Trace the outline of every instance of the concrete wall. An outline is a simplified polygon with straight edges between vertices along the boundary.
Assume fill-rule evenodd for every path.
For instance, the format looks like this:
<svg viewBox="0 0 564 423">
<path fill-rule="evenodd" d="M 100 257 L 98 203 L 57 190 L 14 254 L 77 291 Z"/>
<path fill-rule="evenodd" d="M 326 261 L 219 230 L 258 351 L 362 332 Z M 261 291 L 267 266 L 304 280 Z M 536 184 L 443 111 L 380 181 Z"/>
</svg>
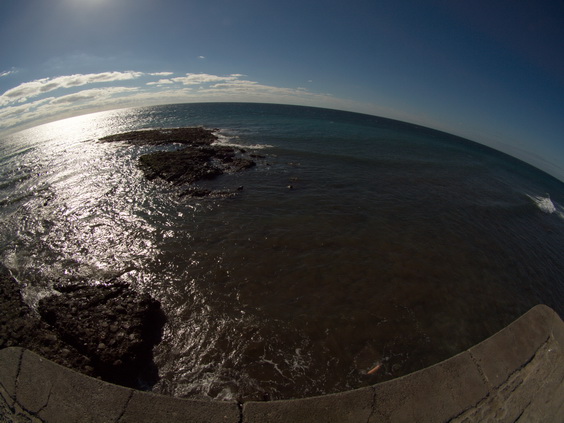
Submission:
<svg viewBox="0 0 564 423">
<path fill-rule="evenodd" d="M 6 348 L 0 352 L 0 422 L 137 422 L 207 422 L 251 423 L 288 422 L 364 422 L 537 422 L 564 423 L 564 324 L 557 314 L 543 305 L 535 307 L 507 327 L 481 343 L 458 355 L 435 365 L 403 377 L 361 389 L 323 396 L 294 400 L 238 403 L 179 399 L 133 390 L 99 381 L 60 366 L 29 351 L 18 348 Z"/>
</svg>

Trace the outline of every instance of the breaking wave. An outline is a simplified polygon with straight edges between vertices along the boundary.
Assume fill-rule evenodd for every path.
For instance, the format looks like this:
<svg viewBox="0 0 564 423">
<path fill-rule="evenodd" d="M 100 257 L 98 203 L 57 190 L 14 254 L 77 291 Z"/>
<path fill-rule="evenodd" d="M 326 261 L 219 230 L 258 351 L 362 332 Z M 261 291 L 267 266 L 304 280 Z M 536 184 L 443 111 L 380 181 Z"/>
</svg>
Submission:
<svg viewBox="0 0 564 423">
<path fill-rule="evenodd" d="M 247 144 L 239 142 L 239 136 L 235 135 L 227 135 L 220 130 L 214 134 L 219 138 L 215 143 L 216 144 L 243 149 L 261 150 L 262 149 L 272 148 L 273 146 L 269 144 L 263 144 L 259 143 L 255 144 Z"/>
<path fill-rule="evenodd" d="M 549 214 L 553 214 L 563 219 L 564 219 L 564 208 L 557 203 L 552 199 L 548 193 L 544 196 L 539 196 L 531 195 L 527 194 L 527 195 L 543 213 Z"/>
</svg>

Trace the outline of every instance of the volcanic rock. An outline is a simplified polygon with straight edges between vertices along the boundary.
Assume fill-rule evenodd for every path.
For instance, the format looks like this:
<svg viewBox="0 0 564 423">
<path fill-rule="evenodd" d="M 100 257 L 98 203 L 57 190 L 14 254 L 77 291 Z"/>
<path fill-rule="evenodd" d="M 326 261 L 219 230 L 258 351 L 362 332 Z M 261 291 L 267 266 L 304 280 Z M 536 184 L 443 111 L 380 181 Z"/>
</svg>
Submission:
<svg viewBox="0 0 564 423">
<path fill-rule="evenodd" d="M 54 287 L 61 293 L 40 300 L 38 308 L 41 318 L 23 301 L 18 281 L 14 278 L 6 267 L 0 264 L 0 349 L 11 346 L 24 347 L 60 364 L 91 376 L 98 377 L 110 382 L 138 389 L 148 389 L 157 381 L 158 375 L 152 357 L 152 347 L 160 341 L 165 318 L 158 302 L 145 294 L 140 295 L 125 284 L 116 282 L 94 286 L 76 284 Z"/>
<path fill-rule="evenodd" d="M 49 325 L 40 320 L 37 316 L 23 300 L 20 292 L 19 283 L 15 280 L 6 267 L 0 264 L 0 349 L 12 346 L 20 346 L 31 350 L 64 366 L 69 367 L 91 376 L 95 375 L 89 359 L 74 348 L 62 341 Z"/>
<path fill-rule="evenodd" d="M 218 139 L 212 130 L 197 127 L 192 128 L 159 129 L 128 132 L 101 138 L 101 142 L 111 142 L 122 141 L 135 145 L 153 145 L 180 144 L 185 147 L 175 151 L 158 151 L 139 156 L 139 166 L 148 180 L 159 178 L 177 185 L 190 185 L 196 182 L 214 178 L 225 173 L 233 173 L 248 169 L 256 165 L 254 161 L 246 157 L 242 157 L 246 152 L 242 149 L 236 149 L 231 147 L 211 144 Z M 201 190 L 194 196 L 198 197 L 205 191 Z M 207 195 L 213 194 L 210 190 Z"/>
<path fill-rule="evenodd" d="M 165 145 L 177 143 L 179 144 L 200 145 L 209 145 L 219 138 L 211 130 L 200 127 L 187 127 L 183 128 L 159 129 L 132 131 L 108 136 L 98 139 L 102 142 L 114 142 L 123 141 L 133 145 Z"/>
<path fill-rule="evenodd" d="M 42 299 L 39 303 L 38 311 L 46 323 L 48 323 L 62 340 L 90 359 L 94 372 L 105 380 L 125 386 L 141 388 L 152 386 L 158 379 L 157 370 L 153 362 L 152 349 L 161 339 L 165 318 L 158 302 L 146 294 L 138 294 L 125 283 L 113 282 L 106 284 L 93 286 L 85 285 L 55 286 L 61 294 Z"/>
</svg>

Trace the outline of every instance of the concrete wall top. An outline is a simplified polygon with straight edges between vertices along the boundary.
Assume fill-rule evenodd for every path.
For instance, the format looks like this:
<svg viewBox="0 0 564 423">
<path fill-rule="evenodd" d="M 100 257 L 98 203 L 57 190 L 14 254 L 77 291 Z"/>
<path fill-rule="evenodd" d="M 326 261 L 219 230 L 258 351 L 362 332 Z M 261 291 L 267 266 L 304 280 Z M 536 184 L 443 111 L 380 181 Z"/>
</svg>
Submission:
<svg viewBox="0 0 564 423">
<path fill-rule="evenodd" d="M 349 422 L 481 422 L 485 421 L 508 422 L 564 422 L 564 323 L 552 309 L 540 304 L 488 339 L 447 360 L 403 377 L 360 389 L 323 396 L 291 400 L 242 403 L 181 399 L 134 390 L 100 381 L 63 367 L 22 348 L 13 347 L 0 350 L 0 422 L 117 422 L 215 423 L 324 422 L 344 423 Z"/>
</svg>

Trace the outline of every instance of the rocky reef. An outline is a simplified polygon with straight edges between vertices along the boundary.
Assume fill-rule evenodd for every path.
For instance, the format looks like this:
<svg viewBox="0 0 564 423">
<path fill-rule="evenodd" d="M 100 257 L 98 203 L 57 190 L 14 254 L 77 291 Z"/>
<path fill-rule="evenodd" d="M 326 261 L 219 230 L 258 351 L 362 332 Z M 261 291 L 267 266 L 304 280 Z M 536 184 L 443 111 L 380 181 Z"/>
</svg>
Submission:
<svg viewBox="0 0 564 423">
<path fill-rule="evenodd" d="M 76 284 L 55 287 L 61 294 L 48 297 L 40 300 L 38 310 L 43 320 L 55 331 L 62 341 L 70 345 L 89 359 L 96 374 L 108 381 L 127 386 L 150 387 L 158 380 L 158 372 L 153 362 L 152 347 L 160 342 L 165 318 L 159 303 L 147 294 L 139 294 L 130 288 L 126 283 L 111 282 L 106 284 L 93 286 Z"/>
<path fill-rule="evenodd" d="M 14 345 L 27 348 L 62 365 L 113 383 L 139 389 L 148 389 L 158 380 L 158 373 L 153 361 L 152 349 L 161 339 L 165 318 L 159 303 L 146 294 L 140 294 L 126 284 L 115 281 L 94 285 L 86 281 L 64 285 L 55 284 L 53 294 L 40 300 L 36 310 L 30 308 L 23 300 L 20 290 L 21 286 L 6 267 L 0 264 L 0 349 Z M 196 198 L 211 197 L 224 197 L 234 195 L 244 188 L 239 187 L 231 191 L 216 191 L 195 184 L 200 181 L 211 179 L 223 174 L 238 172 L 256 166 L 252 156 L 242 149 L 214 144 L 218 139 L 213 130 L 197 127 L 133 131 L 101 138 L 99 142 L 124 142 L 130 145 L 141 146 L 179 145 L 177 150 L 156 151 L 140 156 L 137 163 L 148 180 L 161 179 L 179 187 L 179 196 Z"/>
<path fill-rule="evenodd" d="M 23 301 L 18 282 L 12 276 L 6 267 L 0 264 L 0 349 L 12 346 L 21 346 L 27 348 L 55 361 L 60 364 L 80 371 L 90 375 L 94 375 L 94 370 L 90 365 L 90 360 L 79 352 L 73 347 L 63 342 L 48 324 L 40 319 Z"/>
<path fill-rule="evenodd" d="M 209 145 L 218 140 L 218 138 L 212 130 L 201 127 L 188 127 L 184 128 L 157 129 L 132 131 L 108 136 L 99 139 L 102 142 L 113 142 L 124 141 L 132 145 L 164 145 L 178 143 L 176 144 L 197 145 Z"/>
<path fill-rule="evenodd" d="M 19 346 L 27 348 L 60 364 L 113 383 L 139 389 L 148 389 L 158 380 L 158 373 L 153 361 L 152 349 L 160 340 L 165 319 L 159 303 L 146 294 L 139 294 L 124 283 L 114 282 L 99 285 L 77 284 L 54 287 L 58 293 L 40 300 L 37 313 L 26 305 L 22 298 L 18 283 L 4 266 L 0 265 L 0 347 Z"/>
<path fill-rule="evenodd" d="M 189 186 L 199 181 L 212 179 L 222 174 L 238 172 L 256 166 L 250 155 L 246 156 L 246 150 L 212 144 L 218 139 L 213 130 L 198 127 L 188 128 L 158 129 L 128 132 L 101 138 L 100 142 L 113 142 L 120 141 L 135 145 L 156 145 L 179 144 L 184 147 L 174 151 L 159 151 L 139 156 L 139 166 L 147 179 L 152 180 L 158 178 L 180 186 Z M 201 197 L 217 194 L 210 190 L 200 189 L 187 189 L 180 194 Z"/>
</svg>

